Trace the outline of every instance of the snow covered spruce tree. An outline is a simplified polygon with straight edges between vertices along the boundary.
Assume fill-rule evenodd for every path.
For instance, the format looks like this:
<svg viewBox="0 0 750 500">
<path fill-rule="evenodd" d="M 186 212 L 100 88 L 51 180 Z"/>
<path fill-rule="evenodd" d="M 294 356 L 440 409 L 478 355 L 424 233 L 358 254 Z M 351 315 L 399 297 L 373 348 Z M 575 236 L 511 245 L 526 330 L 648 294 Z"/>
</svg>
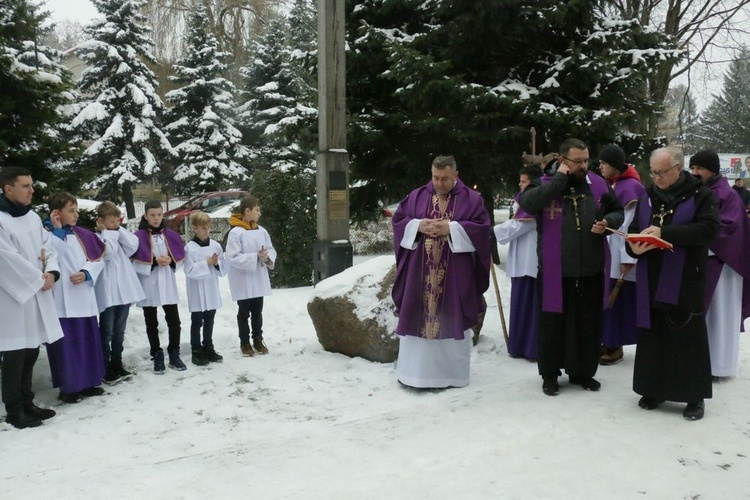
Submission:
<svg viewBox="0 0 750 500">
<path fill-rule="evenodd" d="M 353 177 L 366 182 L 361 208 L 373 208 L 376 199 L 397 198 L 414 186 L 425 181 L 431 156 L 451 153 L 456 155 L 464 181 L 478 188 L 487 200 L 502 187 L 503 180 L 515 179 L 522 152 L 529 151 L 529 127 L 537 129 L 537 151 L 550 152 L 567 136 L 578 136 L 590 144 L 594 153 L 600 144 L 610 142 L 627 131 L 637 115 L 654 112 L 659 103 L 644 99 L 644 75 L 662 58 L 675 58 L 680 54 L 660 33 L 643 29 L 636 21 L 602 17 L 595 0 L 520 2 L 505 0 L 492 2 L 458 1 L 367 0 L 347 3 L 350 11 L 347 17 L 347 104 L 350 118 L 348 135 Z"/>
<path fill-rule="evenodd" d="M 702 148 L 710 148 L 720 152 L 746 152 L 750 147 L 750 50 L 743 48 L 732 63 L 724 79 L 723 86 L 720 93 L 713 96 L 713 100 L 703 113 L 700 121 L 697 142 Z"/>
<path fill-rule="evenodd" d="M 72 152 L 61 136 L 63 110 L 71 101 L 72 76 L 60 63 L 62 53 L 39 43 L 50 28 L 42 27 L 47 16 L 36 5 L 26 0 L 9 0 L 0 4 L 0 98 L 0 162 L 4 165 L 18 165 L 30 170 L 35 180 L 49 184 L 51 188 L 69 190 L 79 183 L 78 179 L 68 171 L 61 168 L 69 159 Z"/>
<path fill-rule="evenodd" d="M 202 5 L 192 15 L 189 21 L 185 54 L 173 67 L 174 74 L 169 79 L 183 86 L 167 93 L 165 98 L 172 106 L 168 111 L 165 129 L 178 158 L 172 176 L 177 191 L 184 193 L 224 189 L 236 186 L 247 178 L 246 166 L 241 162 L 248 160 L 249 151 L 242 143 L 242 134 L 234 125 L 235 102 L 234 98 L 235 86 L 222 75 L 226 69 L 225 61 L 231 54 L 219 51 L 218 42 L 208 29 L 208 20 L 205 9 Z"/>
<path fill-rule="evenodd" d="M 302 61 L 312 42 L 306 38 L 303 49 L 296 46 L 297 41 L 287 36 L 291 31 L 285 19 L 277 19 L 269 23 L 266 33 L 253 44 L 251 57 L 247 65 L 240 70 L 245 80 L 243 95 L 245 102 L 240 108 L 241 124 L 248 146 L 253 149 L 252 192 L 258 196 L 263 206 L 263 224 L 270 232 L 275 246 L 282 249 L 273 278 L 275 286 L 297 286 L 311 283 L 313 246 L 316 239 L 315 184 L 315 165 L 317 112 L 316 107 L 317 96 L 310 84 L 311 76 Z"/>
<path fill-rule="evenodd" d="M 168 162 L 174 153 L 161 127 L 163 104 L 156 91 L 158 85 L 155 75 L 145 63 L 158 64 L 151 51 L 153 44 L 149 36 L 150 29 L 142 24 L 144 17 L 139 12 L 147 0 L 91 0 L 103 17 L 84 29 L 91 39 L 78 45 L 77 56 L 88 64 L 77 85 L 83 97 L 79 112 L 72 121 L 71 127 L 89 143 L 82 156 L 82 161 L 96 172 L 96 178 L 89 184 L 117 199 L 124 198 L 128 217 L 135 217 L 132 189 L 136 183 L 167 175 L 169 170 Z"/>
</svg>

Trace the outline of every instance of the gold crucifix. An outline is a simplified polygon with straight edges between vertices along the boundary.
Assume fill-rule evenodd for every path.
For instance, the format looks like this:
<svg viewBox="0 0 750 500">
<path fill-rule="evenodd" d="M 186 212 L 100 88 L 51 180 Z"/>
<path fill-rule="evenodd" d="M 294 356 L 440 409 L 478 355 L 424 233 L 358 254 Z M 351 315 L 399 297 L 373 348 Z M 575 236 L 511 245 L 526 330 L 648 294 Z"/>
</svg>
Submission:
<svg viewBox="0 0 750 500">
<path fill-rule="evenodd" d="M 665 210 L 665 206 L 662 205 L 660 213 L 651 215 L 653 220 L 659 219 L 659 223 L 658 226 L 662 228 L 664 219 L 667 215 L 673 214 L 673 209 L 671 209 L 667 211 Z"/>
<path fill-rule="evenodd" d="M 579 232 L 581 229 L 578 208 L 578 199 L 585 199 L 585 194 L 576 194 L 575 189 L 571 189 L 571 195 L 565 195 L 564 198 L 572 200 L 574 212 L 576 224 L 576 228 Z"/>
<path fill-rule="evenodd" d="M 544 207 L 543 211 L 547 216 L 551 220 L 556 220 L 557 216 L 561 215 L 563 211 L 562 206 L 558 204 L 557 200 L 552 200 L 552 201 L 549 207 Z"/>
</svg>

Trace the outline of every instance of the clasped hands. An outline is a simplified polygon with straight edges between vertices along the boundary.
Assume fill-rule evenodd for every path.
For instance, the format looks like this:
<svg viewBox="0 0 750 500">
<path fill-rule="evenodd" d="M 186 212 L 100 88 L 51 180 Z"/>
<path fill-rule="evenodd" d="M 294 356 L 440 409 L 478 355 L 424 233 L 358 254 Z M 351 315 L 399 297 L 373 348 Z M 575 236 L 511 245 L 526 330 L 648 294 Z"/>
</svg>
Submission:
<svg viewBox="0 0 750 500">
<path fill-rule="evenodd" d="M 450 235 L 450 221 L 447 219 L 421 219 L 418 230 L 419 232 L 431 237 L 444 237 Z"/>
</svg>

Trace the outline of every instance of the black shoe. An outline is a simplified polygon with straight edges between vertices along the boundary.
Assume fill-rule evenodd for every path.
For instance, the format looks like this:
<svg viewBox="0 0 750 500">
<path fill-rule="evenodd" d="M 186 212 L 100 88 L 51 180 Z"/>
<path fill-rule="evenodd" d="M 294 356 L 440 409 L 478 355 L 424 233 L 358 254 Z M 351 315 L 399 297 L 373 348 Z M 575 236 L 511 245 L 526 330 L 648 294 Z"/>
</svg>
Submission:
<svg viewBox="0 0 750 500">
<path fill-rule="evenodd" d="M 83 396 L 79 393 L 66 393 L 60 392 L 58 396 L 59 400 L 65 403 L 72 404 L 78 403 L 83 400 Z"/>
<path fill-rule="evenodd" d="M 126 381 L 132 378 L 133 374 L 124 367 L 122 363 L 121 359 L 112 359 L 111 366 L 115 373 L 120 376 L 121 380 Z"/>
<path fill-rule="evenodd" d="M 597 391 L 601 388 L 601 384 L 598 381 L 591 377 L 570 377 L 570 384 L 578 385 L 588 391 Z"/>
<path fill-rule="evenodd" d="M 223 357 L 214 350 L 213 346 L 211 347 L 204 347 L 204 350 L 205 354 L 210 362 L 221 362 L 223 361 Z"/>
<path fill-rule="evenodd" d="M 8 414 L 6 417 L 6 422 L 19 429 L 31 428 L 38 427 L 42 425 L 42 420 L 38 417 L 21 410 L 20 412 L 12 414 Z"/>
<path fill-rule="evenodd" d="M 192 363 L 198 366 L 204 366 L 209 363 L 209 359 L 206 354 L 203 348 L 199 348 L 197 349 L 192 349 L 192 357 L 191 359 Z"/>
<path fill-rule="evenodd" d="M 638 406 L 647 410 L 652 410 L 658 407 L 661 403 L 665 402 L 662 400 L 658 400 L 657 398 L 646 396 L 644 396 L 639 399 Z"/>
<path fill-rule="evenodd" d="M 30 415 L 40 419 L 41 420 L 47 420 L 55 416 L 56 412 L 51 409 L 41 408 L 32 403 L 30 403 L 25 406 L 24 410 L 27 415 Z"/>
<path fill-rule="evenodd" d="M 553 376 L 548 376 L 543 378 L 543 393 L 549 396 L 555 396 L 559 394 L 559 385 L 557 379 L 557 377 Z"/>
<path fill-rule="evenodd" d="M 175 349 L 169 350 L 168 348 L 168 353 L 169 361 L 168 366 L 173 369 L 180 371 L 184 371 L 188 368 L 181 359 L 179 355 L 179 349 Z"/>
<path fill-rule="evenodd" d="M 114 385 L 121 381 L 122 379 L 114 370 L 111 365 L 106 369 L 105 375 L 103 379 L 103 382 L 108 385 Z"/>
<path fill-rule="evenodd" d="M 105 390 L 101 387 L 91 387 L 83 390 L 82 390 L 80 394 L 85 397 L 91 397 L 100 396 L 105 394 Z"/>
<path fill-rule="evenodd" d="M 704 417 L 705 409 L 704 400 L 696 403 L 688 403 L 683 413 L 683 417 L 688 420 L 699 420 Z"/>
<path fill-rule="evenodd" d="M 153 355 L 154 365 L 154 372 L 157 374 L 165 374 L 165 368 L 164 355 L 163 351 L 158 351 Z"/>
</svg>

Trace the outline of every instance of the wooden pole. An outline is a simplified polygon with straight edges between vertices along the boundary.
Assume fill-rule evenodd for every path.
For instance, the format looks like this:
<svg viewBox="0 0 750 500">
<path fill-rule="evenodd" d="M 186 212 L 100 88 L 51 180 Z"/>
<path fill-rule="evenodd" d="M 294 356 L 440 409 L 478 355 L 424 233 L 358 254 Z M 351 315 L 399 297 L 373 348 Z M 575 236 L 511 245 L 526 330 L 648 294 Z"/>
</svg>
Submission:
<svg viewBox="0 0 750 500">
<path fill-rule="evenodd" d="M 496 296 L 503 334 L 506 345 L 506 349 L 507 349 L 509 353 L 509 339 L 501 296 L 495 270 L 495 264 L 491 262 L 491 275 L 493 283 Z"/>
<path fill-rule="evenodd" d="M 531 152 L 532 156 L 536 156 L 536 131 L 534 127 L 530 127 L 531 145 Z"/>
</svg>

